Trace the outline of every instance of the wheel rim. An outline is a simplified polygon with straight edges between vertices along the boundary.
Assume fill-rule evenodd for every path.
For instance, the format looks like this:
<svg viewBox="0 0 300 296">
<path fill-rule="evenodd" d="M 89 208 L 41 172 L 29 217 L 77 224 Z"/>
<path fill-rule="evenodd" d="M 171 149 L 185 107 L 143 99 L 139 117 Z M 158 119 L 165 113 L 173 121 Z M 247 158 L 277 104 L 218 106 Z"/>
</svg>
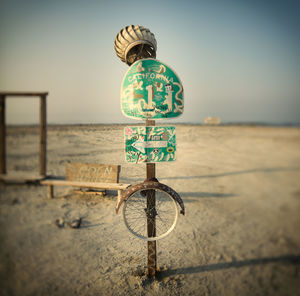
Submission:
<svg viewBox="0 0 300 296">
<path fill-rule="evenodd" d="M 172 197 L 165 191 L 155 188 L 148 188 L 146 189 L 140 189 L 134 192 L 124 201 L 123 212 L 123 216 L 126 227 L 133 235 L 143 240 L 152 241 L 164 238 L 174 229 L 177 222 L 178 215 L 178 211 L 176 203 Z M 149 206 L 149 197 L 155 197 L 155 205 L 151 204 Z M 149 220 L 150 222 L 150 229 L 152 229 L 149 234 Z M 147 203 L 147 198 L 148 200 L 148 206 Z"/>
</svg>

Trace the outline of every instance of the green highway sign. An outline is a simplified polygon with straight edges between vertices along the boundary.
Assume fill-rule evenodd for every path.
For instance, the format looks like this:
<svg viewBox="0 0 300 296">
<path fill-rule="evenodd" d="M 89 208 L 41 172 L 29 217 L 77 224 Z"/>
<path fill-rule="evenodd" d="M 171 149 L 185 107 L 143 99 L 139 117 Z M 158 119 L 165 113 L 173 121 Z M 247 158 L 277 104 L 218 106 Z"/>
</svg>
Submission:
<svg viewBox="0 0 300 296">
<path fill-rule="evenodd" d="M 172 118 L 180 116 L 183 112 L 184 106 L 183 87 L 179 78 L 171 68 L 165 64 L 155 59 L 143 59 L 137 61 L 130 66 L 123 79 L 121 87 L 121 107 L 123 114 L 127 117 L 135 119 L 155 119 Z"/>
<path fill-rule="evenodd" d="M 160 126 L 153 127 L 131 126 L 124 129 L 125 134 L 126 158 L 127 162 L 137 163 L 146 162 L 150 163 L 171 161 L 175 161 L 176 143 L 175 127 L 158 127 Z"/>
</svg>

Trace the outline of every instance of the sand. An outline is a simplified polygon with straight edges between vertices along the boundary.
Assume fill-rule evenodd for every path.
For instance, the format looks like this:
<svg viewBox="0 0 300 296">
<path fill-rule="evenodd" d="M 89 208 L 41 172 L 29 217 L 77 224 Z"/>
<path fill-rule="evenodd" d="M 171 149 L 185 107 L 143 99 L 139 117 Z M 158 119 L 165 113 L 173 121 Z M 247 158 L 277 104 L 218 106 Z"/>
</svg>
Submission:
<svg viewBox="0 0 300 296">
<path fill-rule="evenodd" d="M 231 126 L 211 127 L 207 126 L 177 125 L 177 162 L 157 164 L 157 178 L 178 192 L 185 203 L 186 215 L 180 216 L 176 228 L 169 236 L 157 242 L 157 259 L 159 270 L 157 279 L 149 279 L 145 276 L 147 251 L 145 242 L 134 237 L 126 229 L 121 215 L 115 215 L 116 191 L 110 191 L 106 197 L 76 195 L 70 187 L 55 187 L 55 199 L 47 200 L 47 187 L 35 185 L 12 185 L 0 186 L 0 259 L 1 295 L 256 295 L 300 295 L 300 129 L 289 127 Z M 123 141 L 123 125 L 82 125 L 78 126 L 50 126 L 48 130 L 48 175 L 65 175 L 65 161 L 117 164 L 122 166 L 120 182 L 135 184 L 145 179 L 145 164 L 125 164 Z M 31 174 L 38 171 L 38 130 L 34 127 L 14 127 L 7 130 L 7 164 L 9 172 L 24 172 Z M 72 229 L 66 224 L 79 217 L 83 218 L 80 229 Z M 54 222 L 59 218 L 66 223 L 60 229 Z"/>
</svg>

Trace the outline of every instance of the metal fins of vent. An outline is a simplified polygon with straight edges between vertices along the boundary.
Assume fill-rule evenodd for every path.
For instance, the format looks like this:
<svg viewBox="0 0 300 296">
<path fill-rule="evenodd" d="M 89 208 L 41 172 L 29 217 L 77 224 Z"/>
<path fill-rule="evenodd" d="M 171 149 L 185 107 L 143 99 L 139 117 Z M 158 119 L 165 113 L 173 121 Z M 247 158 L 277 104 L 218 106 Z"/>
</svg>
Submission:
<svg viewBox="0 0 300 296">
<path fill-rule="evenodd" d="M 130 65 L 139 59 L 146 58 L 156 58 L 157 43 L 154 34 L 148 29 L 142 26 L 134 25 L 130 25 L 122 29 L 117 35 L 115 39 L 114 46 L 117 56 L 124 62 L 129 65 Z"/>
</svg>

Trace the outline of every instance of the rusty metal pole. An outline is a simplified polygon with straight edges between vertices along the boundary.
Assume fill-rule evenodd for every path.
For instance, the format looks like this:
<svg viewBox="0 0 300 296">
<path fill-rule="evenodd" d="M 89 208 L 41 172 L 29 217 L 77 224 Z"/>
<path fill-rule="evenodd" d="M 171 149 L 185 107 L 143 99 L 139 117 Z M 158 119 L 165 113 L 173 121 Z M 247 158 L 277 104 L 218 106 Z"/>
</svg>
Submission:
<svg viewBox="0 0 300 296">
<path fill-rule="evenodd" d="M 147 244 L 147 275 L 151 277 L 155 277 L 157 268 L 157 258 L 156 245 L 156 241 L 148 241 Z M 151 237 L 156 235 L 155 219 L 155 216 L 151 217 L 147 217 L 147 227 L 148 237 Z M 151 179 L 155 178 L 155 163 L 147 163 L 146 166 L 146 177 L 147 179 Z M 147 194 L 147 208 L 150 209 L 155 207 L 155 191 L 150 190 Z M 146 120 L 146 126 L 155 126 L 155 121 L 153 120 Z"/>
<path fill-rule="evenodd" d="M 141 59 L 150 58 L 156 59 L 157 43 L 153 33 L 148 29 L 142 26 L 135 25 L 130 25 L 122 29 L 115 38 L 114 46 L 117 56 L 124 62 L 130 66 L 135 62 Z M 156 270 L 156 241 L 148 242 L 148 259 L 147 272 L 149 276 L 155 276 Z M 155 218 L 151 217 L 152 215 L 148 213 L 147 216 L 147 225 L 148 237 L 155 236 Z M 146 163 L 146 171 L 147 179 L 151 179 L 155 178 L 155 164 L 151 163 Z M 147 196 L 147 208 L 155 208 L 155 192 L 150 192 Z M 146 119 L 146 126 L 155 126 L 155 121 Z M 150 198 L 152 194 L 154 198 Z"/>
<path fill-rule="evenodd" d="M 40 96 L 40 160 L 39 158 L 40 166 L 40 175 L 42 176 L 46 176 L 46 161 L 47 163 L 46 155 L 47 147 L 46 149 L 47 143 L 47 128 L 46 109 L 46 100 L 47 96 L 46 94 Z"/>
<path fill-rule="evenodd" d="M 6 136 L 5 117 L 5 95 L 0 95 L 0 174 L 6 174 Z"/>
</svg>

